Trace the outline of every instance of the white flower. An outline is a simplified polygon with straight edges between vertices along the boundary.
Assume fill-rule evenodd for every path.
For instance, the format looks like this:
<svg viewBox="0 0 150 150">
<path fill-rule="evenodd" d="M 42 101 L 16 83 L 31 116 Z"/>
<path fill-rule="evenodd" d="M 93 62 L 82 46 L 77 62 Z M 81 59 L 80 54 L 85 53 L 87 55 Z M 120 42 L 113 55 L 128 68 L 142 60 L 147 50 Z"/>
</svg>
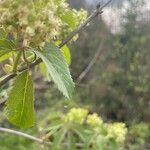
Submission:
<svg viewBox="0 0 150 150">
<path fill-rule="evenodd" d="M 71 11 L 71 10 L 65 0 L 45 0 L 47 1 L 39 0 L 32 1 L 30 0 L 0 0 L 0 26 L 3 26 L 6 31 L 6 32 L 11 33 L 16 35 L 18 34 L 27 39 L 29 44 L 32 43 L 32 45 L 37 46 L 43 45 L 47 40 L 51 41 L 55 39 L 57 36 L 57 39 L 62 40 L 63 36 L 74 29 L 73 28 L 66 26 L 66 22 L 64 21 L 62 16 L 63 16 L 65 12 L 69 10 L 72 15 L 70 16 L 75 16 L 71 19 L 73 19 L 76 25 L 84 18 L 83 11 Z"/>
</svg>

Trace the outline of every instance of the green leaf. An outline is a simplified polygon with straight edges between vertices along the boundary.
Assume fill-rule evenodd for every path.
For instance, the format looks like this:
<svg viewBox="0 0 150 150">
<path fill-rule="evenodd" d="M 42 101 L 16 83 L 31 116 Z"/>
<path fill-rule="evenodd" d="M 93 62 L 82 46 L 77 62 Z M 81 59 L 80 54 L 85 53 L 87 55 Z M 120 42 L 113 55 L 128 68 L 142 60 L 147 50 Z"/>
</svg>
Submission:
<svg viewBox="0 0 150 150">
<path fill-rule="evenodd" d="M 32 80 L 28 72 L 29 71 L 24 71 L 24 72 L 17 76 L 15 80 L 14 79 L 13 87 L 10 92 L 8 98 L 7 103 L 6 101 L 6 106 L 4 111 L 5 115 L 10 122 L 15 125 L 22 128 L 27 128 L 33 126 L 34 122 L 34 98 L 33 85 Z"/>
<path fill-rule="evenodd" d="M 0 48 L 0 57 L 2 57 L 4 55 L 9 53 L 10 52 L 12 51 L 7 49 L 8 50 L 1 50 Z"/>
<path fill-rule="evenodd" d="M 65 45 L 65 46 L 62 47 L 61 50 L 65 59 L 67 64 L 70 65 L 71 63 L 71 56 L 69 48 Z"/>
<path fill-rule="evenodd" d="M 64 58 L 61 52 L 57 46 L 51 43 L 47 43 L 43 49 L 43 51 L 35 51 L 35 52 L 43 61 L 46 67 L 49 74 L 52 78 L 52 79 L 57 86 L 60 91 L 69 99 L 72 93 L 74 88 L 74 84 L 71 77 L 68 66 L 66 63 Z"/>
<path fill-rule="evenodd" d="M 6 50 L 4 49 L 8 50 L 12 50 L 15 46 L 15 45 L 12 41 L 5 39 L 0 39 L 0 52 L 2 50 Z"/>
<path fill-rule="evenodd" d="M 4 50 L 1 51 L 0 49 L 0 62 L 1 62 L 8 59 L 9 57 L 10 59 L 11 53 L 10 52 L 12 51 L 8 50 L 2 51 Z"/>
<path fill-rule="evenodd" d="M 71 56 L 70 51 L 67 45 L 65 45 L 60 49 L 64 57 L 67 64 L 70 65 L 71 63 Z M 61 44 L 61 41 L 56 41 L 55 43 L 59 48 L 59 44 Z"/>
<path fill-rule="evenodd" d="M 39 66 L 40 72 L 43 77 L 46 77 L 47 73 L 47 71 L 44 63 L 41 63 Z"/>
<path fill-rule="evenodd" d="M 74 29 L 76 27 L 76 23 L 77 21 L 74 15 L 74 12 L 73 14 L 71 10 L 68 11 L 64 13 L 64 16 L 63 14 L 61 18 L 63 21 L 64 22 L 71 28 Z"/>
</svg>

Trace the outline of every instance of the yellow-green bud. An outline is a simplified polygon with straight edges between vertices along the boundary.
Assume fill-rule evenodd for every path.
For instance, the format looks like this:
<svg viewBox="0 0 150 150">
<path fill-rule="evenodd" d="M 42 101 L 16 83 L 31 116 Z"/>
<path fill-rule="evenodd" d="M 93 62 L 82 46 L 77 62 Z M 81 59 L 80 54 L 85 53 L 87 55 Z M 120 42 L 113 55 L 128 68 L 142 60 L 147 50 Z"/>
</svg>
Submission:
<svg viewBox="0 0 150 150">
<path fill-rule="evenodd" d="M 107 138 L 113 138 L 116 142 L 120 143 L 124 142 L 126 134 L 127 134 L 127 128 L 126 128 L 124 123 L 112 123 L 114 124 L 110 124 L 107 126 L 107 130 L 108 134 L 107 132 Z"/>
<path fill-rule="evenodd" d="M 95 113 L 91 115 L 88 115 L 87 120 L 87 124 L 93 127 L 98 127 L 102 125 L 103 123 L 103 122 L 102 118 L 98 116 L 99 115 Z"/>
<path fill-rule="evenodd" d="M 82 124 L 86 118 L 87 114 L 88 114 L 88 110 L 80 108 L 73 108 L 66 114 L 65 118 L 65 122 L 73 122 L 77 123 Z"/>
</svg>

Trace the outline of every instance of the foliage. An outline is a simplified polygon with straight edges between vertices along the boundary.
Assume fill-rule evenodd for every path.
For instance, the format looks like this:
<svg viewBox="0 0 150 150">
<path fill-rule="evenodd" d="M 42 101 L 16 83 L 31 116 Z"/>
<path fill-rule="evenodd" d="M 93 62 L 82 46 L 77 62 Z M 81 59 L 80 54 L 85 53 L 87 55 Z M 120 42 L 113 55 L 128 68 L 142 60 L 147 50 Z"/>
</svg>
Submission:
<svg viewBox="0 0 150 150">
<path fill-rule="evenodd" d="M 126 140 L 121 137 L 126 137 L 127 133 L 127 128 L 126 128 L 124 123 L 105 123 L 102 118 L 95 113 L 91 114 L 92 113 L 89 113 L 88 109 L 80 108 L 72 108 L 66 113 L 62 113 L 62 111 L 53 111 L 49 112 L 49 110 L 41 112 L 41 116 L 39 112 L 38 115 L 38 121 L 37 124 L 39 125 L 25 131 L 29 134 L 31 134 L 37 136 L 37 132 L 39 133 L 39 137 L 40 137 L 46 141 L 51 141 L 53 145 L 43 145 L 39 146 L 39 144 L 31 141 L 22 137 L 19 137 L 15 135 L 4 134 L 0 134 L 0 139 L 1 139 L 3 135 L 4 140 L 0 140 L 0 144 L 2 149 L 7 150 L 11 148 L 23 150 L 27 148 L 29 149 L 38 150 L 42 149 L 42 147 L 47 150 L 52 149 L 56 150 L 56 149 L 60 150 L 65 148 L 66 149 L 70 150 L 74 149 L 74 150 L 78 149 L 85 150 L 95 150 L 99 149 L 101 150 L 105 149 L 112 150 L 119 150 L 119 149 L 124 147 L 124 140 Z M 42 118 L 44 117 L 46 112 L 48 112 L 45 118 Z M 118 136 L 117 137 L 114 135 L 118 134 Z M 110 128 L 112 127 L 116 128 L 114 129 Z M 119 142 L 118 138 L 120 138 Z"/>
<path fill-rule="evenodd" d="M 149 149 L 148 140 L 150 137 L 150 125 L 146 123 L 142 122 L 140 123 L 134 123 L 130 126 L 128 136 L 128 144 L 127 148 L 131 150 L 144 149 L 142 150 Z"/>
<path fill-rule="evenodd" d="M 41 58 L 46 67 L 44 71 L 48 72 L 48 77 L 52 79 L 57 86 L 60 91 L 68 98 L 70 98 L 73 91 L 74 85 L 69 70 L 67 63 L 70 64 L 70 55 L 69 50 L 67 46 L 64 46 L 61 50 L 55 45 L 61 40 L 70 32 L 77 27 L 78 24 L 83 21 L 86 16 L 86 12 L 82 10 L 78 11 L 69 8 L 68 3 L 64 0 L 39 0 L 32 1 L 16 0 L 2 0 L 0 3 L 0 61 L 9 60 L 10 64 L 4 64 L 4 70 L 6 74 L 11 73 L 15 73 L 19 70 L 17 69 L 25 66 L 28 68 L 27 71 L 19 73 L 15 80 L 13 82 L 13 86 L 8 97 L 5 112 L 7 118 L 11 123 L 23 128 L 30 127 L 34 125 L 33 96 L 33 91 L 32 78 L 29 77 L 30 63 L 34 62 L 37 58 Z M 43 70 L 40 66 L 39 69 Z"/>
<path fill-rule="evenodd" d="M 38 57 L 40 57 L 45 65 L 47 69 L 48 74 L 49 74 L 58 87 L 59 91 L 60 90 L 68 99 L 72 93 L 74 86 L 74 84 L 70 75 L 70 73 L 67 65 L 61 53 L 61 52 L 58 47 L 57 47 L 53 44 L 47 44 L 47 42 L 43 49 L 43 51 L 34 51 Z"/>
<path fill-rule="evenodd" d="M 31 149 L 35 150 L 34 149 L 38 148 L 39 144 L 38 146 L 31 141 L 29 141 L 20 137 L 18 137 L 14 135 L 7 134 L 3 133 L 5 134 L 0 134 L 0 139 L 4 139 L 2 140 L 0 140 L 0 146 L 2 150 L 8 150 L 12 149 L 13 146 L 13 149 L 17 149 L 22 150 Z"/>
<path fill-rule="evenodd" d="M 104 123 L 104 122 L 101 117 L 99 117 L 96 113 L 92 114 L 88 114 L 88 110 L 87 109 L 79 108 L 72 108 L 67 114 L 57 113 L 53 113 L 47 117 L 48 128 L 45 127 L 45 139 L 49 139 L 53 143 L 52 145 L 52 149 L 62 149 L 67 148 L 68 150 L 73 149 L 82 149 L 103 150 L 107 149 L 114 150 L 120 149 L 122 147 L 123 149 L 123 144 L 125 140 L 125 137 L 127 133 L 127 129 L 123 123 Z"/>
<path fill-rule="evenodd" d="M 14 38 L 16 38 L 16 40 L 25 40 L 26 44 L 26 46 L 32 45 L 33 46 L 42 46 L 47 42 L 54 40 L 62 40 L 63 34 L 64 33 L 66 34 L 76 27 L 79 22 L 83 19 L 85 15 L 84 11 L 77 12 L 77 11 L 69 9 L 68 4 L 64 1 L 66 0 L 50 0 L 46 1 L 38 0 L 33 1 L 27 0 L 29 1 L 21 0 L 20 1 L 14 0 L 7 0 L 3 1 L 4 0 L 0 1 L 0 14 L 1 12 L 0 21 L 0 25 L 3 26 L 7 33 L 9 33 L 13 34 Z"/>
<path fill-rule="evenodd" d="M 0 87 L 0 109 L 3 109 L 1 103 L 7 99 L 5 109 L 5 115 L 11 123 L 21 127 L 32 127 L 35 121 L 34 127 L 30 129 L 33 132 L 23 131 L 45 140 L 54 143 L 50 146 L 40 145 L 38 143 L 29 141 L 26 139 L 8 134 L 0 134 L 0 149 L 8 150 L 13 148 L 22 150 L 27 149 L 39 150 L 58 149 L 69 149 L 114 150 L 137 150 L 139 149 L 146 150 L 150 149 L 150 143 L 149 110 L 150 69 L 149 36 L 149 24 L 143 16 L 147 16 L 146 12 L 141 13 L 141 8 L 136 7 L 141 5 L 142 0 L 134 1 L 129 1 L 129 6 L 127 12 L 122 21 L 122 32 L 112 34 L 100 16 L 80 36 L 76 43 L 59 48 L 60 41 L 70 32 L 77 27 L 78 24 L 84 20 L 86 13 L 84 10 L 78 11 L 69 8 L 68 4 L 63 0 L 36 0 L 32 1 L 16 0 L 0 0 L 0 59 L 1 75 L 8 75 L 12 73 L 17 73 L 17 77 L 3 87 Z M 74 85 L 68 69 L 71 59 L 69 48 L 71 48 L 72 58 L 72 63 L 71 65 L 73 77 L 75 80 L 93 57 L 98 47 L 101 47 L 101 41 L 105 41 L 103 44 L 101 53 L 96 63 L 77 88 L 77 92 L 72 96 L 72 101 L 62 98 L 62 96 L 54 87 L 51 81 L 53 81 L 58 89 L 67 97 L 71 97 L 73 91 Z M 32 69 L 28 66 L 33 62 L 39 57 L 44 62 Z M 5 127 L 12 127 L 7 122 L 0 113 L 0 126 Z M 84 1 L 74 0 L 70 1 L 71 6 L 75 4 L 84 3 Z M 36 100 L 33 104 L 32 90 L 35 91 Z M 23 72 L 17 72 L 23 67 L 28 67 L 27 71 Z M 36 107 L 36 120 L 34 120 L 34 114 L 33 105 Z M 44 78 L 50 82 L 41 81 L 40 72 Z M 30 83 L 25 84 L 28 75 Z M 34 82 L 34 90 L 32 86 L 31 75 Z M 118 123 L 118 121 L 125 122 L 127 125 L 123 123 Z M 4 80 L 3 76 L 0 81 Z M 20 120 L 26 120 L 18 122 Z"/>
<path fill-rule="evenodd" d="M 150 72 L 150 50 L 149 52 L 150 42 L 149 44 L 150 37 L 149 33 L 150 25 L 147 19 L 142 16 L 147 16 L 148 12 L 144 12 L 144 13 L 140 10 L 143 5 L 134 1 L 129 1 L 129 6 L 124 16 L 122 16 L 122 32 L 112 34 L 106 27 L 102 19 L 96 20 L 96 24 L 93 23 L 79 38 L 76 44 L 74 44 L 72 48 L 73 53 L 72 62 L 73 74 L 74 78 L 78 78 L 78 73 L 85 69 L 94 55 L 93 53 L 99 49 L 99 45 L 101 45 L 101 41 L 105 40 L 105 44 L 104 42 L 101 53 L 96 63 L 93 67 L 88 75 L 83 79 L 82 84 L 85 86 L 77 89 L 80 96 L 80 100 L 81 102 L 90 104 L 92 110 L 96 111 L 107 118 L 114 120 L 119 120 L 128 122 L 132 122 L 134 120 L 140 120 L 149 121 L 149 117 L 150 113 L 149 108 L 149 94 L 150 86 L 149 82 Z M 79 58 L 82 58 L 77 61 L 75 61 Z"/>
<path fill-rule="evenodd" d="M 26 71 L 17 76 L 15 80 L 14 79 L 13 87 L 8 96 L 8 99 L 6 103 L 5 114 L 7 118 L 8 118 L 11 123 L 17 126 L 20 126 L 25 128 L 30 127 L 34 124 L 34 98 L 33 85 L 32 80 L 28 72 L 29 71 Z M 22 87 L 24 88 L 19 88 Z M 15 100 L 15 104 L 14 102 Z"/>
</svg>

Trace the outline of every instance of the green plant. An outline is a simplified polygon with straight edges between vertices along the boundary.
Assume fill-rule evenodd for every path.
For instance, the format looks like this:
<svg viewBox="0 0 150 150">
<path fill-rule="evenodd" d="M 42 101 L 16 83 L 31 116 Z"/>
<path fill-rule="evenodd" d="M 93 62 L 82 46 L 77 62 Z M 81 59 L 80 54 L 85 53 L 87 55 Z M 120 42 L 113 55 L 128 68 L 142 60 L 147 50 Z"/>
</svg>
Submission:
<svg viewBox="0 0 150 150">
<path fill-rule="evenodd" d="M 73 31 L 76 27 L 86 16 L 86 12 L 82 10 L 78 12 L 69 8 L 65 0 L 36 0 L 32 1 L 18 0 L 1 0 L 0 4 L 0 56 L 1 62 L 5 63 L 3 70 L 7 76 L 6 78 L 2 78 L 0 84 L 1 85 L 6 82 L 15 77 L 14 82 L 10 82 L 8 96 L 4 113 L 9 122 L 21 128 L 28 128 L 34 126 L 34 90 L 32 77 L 31 77 L 34 70 L 33 67 L 40 70 L 41 74 L 49 80 L 53 80 L 59 90 L 68 98 L 70 98 L 74 88 L 74 84 L 69 71 L 70 57 L 69 49 L 65 44 L 71 40 L 78 32 L 75 32 L 67 41 L 60 43 L 69 32 Z M 45 134 L 42 139 L 41 139 L 13 130 L 0 127 L 0 131 L 11 133 L 28 138 L 42 144 L 50 145 L 54 150 L 67 148 L 68 149 L 85 149 L 98 150 L 96 149 L 105 150 L 105 149 L 116 150 L 122 148 L 127 130 L 124 123 L 105 123 L 96 113 L 92 114 L 89 114 L 88 110 L 80 108 L 73 108 L 66 114 L 60 113 L 52 115 L 46 120 L 48 128 L 45 129 Z M 80 30 L 92 20 L 89 19 L 93 18 L 102 12 L 98 5 L 97 9 L 92 16 L 88 18 L 86 22 L 76 29 L 80 31 Z M 19 143 L 19 149 L 25 149 Z M 10 141 L 14 142 L 10 137 Z"/>
<path fill-rule="evenodd" d="M 67 114 L 59 113 L 51 113 L 51 115 L 48 115 L 46 121 L 47 122 L 46 126 L 42 125 L 45 129 L 44 128 L 45 133 L 44 140 L 49 139 L 52 143 L 51 148 L 55 150 L 57 149 L 61 150 L 66 148 L 69 150 L 75 149 L 98 150 L 106 150 L 104 149 L 111 150 L 116 150 L 124 147 L 123 144 L 124 146 L 125 137 L 127 133 L 127 129 L 123 123 L 105 123 L 100 116 L 99 116 L 95 113 L 90 115 L 87 109 L 79 108 L 72 108 Z"/>
<path fill-rule="evenodd" d="M 4 112 L 7 119 L 13 124 L 19 127 L 27 128 L 34 125 L 34 90 L 32 78 L 32 73 L 33 69 L 31 69 L 34 61 L 36 65 L 43 60 L 43 65 L 41 68 L 40 64 L 37 68 L 44 74 L 51 78 L 57 86 L 60 91 L 69 99 L 73 91 L 74 85 L 73 81 L 71 77 L 67 63 L 70 64 L 70 57 L 69 50 L 66 45 L 60 50 L 58 43 L 82 21 L 83 21 L 86 16 L 86 12 L 82 10 L 80 11 L 73 10 L 69 8 L 67 3 L 63 0 L 37 0 L 33 1 L 17 0 L 7 0 L 3 1 L 0 1 L 0 60 L 6 62 L 3 69 L 6 74 L 12 74 L 12 77 L 16 77 L 10 87 L 12 87 L 8 93 L 8 97 L 5 108 Z M 3 77 L 1 80 L 3 81 Z"/>
<path fill-rule="evenodd" d="M 138 123 L 134 123 L 131 125 L 130 126 L 128 134 L 128 146 L 127 144 L 128 149 L 132 150 L 143 149 L 143 150 L 148 149 L 149 145 L 150 131 L 150 125 L 147 123 L 142 122 Z"/>
</svg>

